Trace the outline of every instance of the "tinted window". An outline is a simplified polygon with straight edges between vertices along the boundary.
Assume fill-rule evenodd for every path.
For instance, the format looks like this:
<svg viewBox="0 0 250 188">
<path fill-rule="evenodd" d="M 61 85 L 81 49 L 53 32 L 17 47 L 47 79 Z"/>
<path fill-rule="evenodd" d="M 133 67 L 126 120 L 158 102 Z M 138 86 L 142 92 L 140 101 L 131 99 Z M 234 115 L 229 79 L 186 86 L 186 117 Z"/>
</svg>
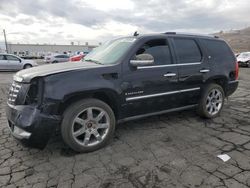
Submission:
<svg viewBox="0 0 250 188">
<path fill-rule="evenodd" d="M 0 55 L 0 60 L 5 60 L 5 59 L 4 55 Z"/>
<path fill-rule="evenodd" d="M 206 47 L 208 52 L 208 55 L 212 57 L 210 58 L 214 61 L 219 61 L 221 62 L 226 61 L 230 62 L 235 61 L 235 57 L 234 55 L 227 44 L 223 41 L 215 40 L 202 39 L 204 40 L 202 40 Z"/>
<path fill-rule="evenodd" d="M 18 58 L 14 56 L 6 55 L 7 60 L 15 61 L 19 61 L 19 59 Z"/>
<path fill-rule="evenodd" d="M 197 44 L 193 39 L 175 38 L 174 37 L 175 46 L 178 59 L 178 62 L 181 63 L 189 63 L 200 62 L 202 58 L 202 56 L 199 48 Z"/>
<path fill-rule="evenodd" d="M 157 40 L 152 40 L 146 43 L 137 51 L 136 55 L 143 54 L 150 54 L 154 57 L 154 61 L 155 65 L 160 65 L 171 64 L 171 56 L 169 46 L 166 40 L 164 39 L 161 39 Z"/>
<path fill-rule="evenodd" d="M 55 56 L 55 58 L 68 58 L 68 56 L 64 55 L 59 55 Z"/>
</svg>

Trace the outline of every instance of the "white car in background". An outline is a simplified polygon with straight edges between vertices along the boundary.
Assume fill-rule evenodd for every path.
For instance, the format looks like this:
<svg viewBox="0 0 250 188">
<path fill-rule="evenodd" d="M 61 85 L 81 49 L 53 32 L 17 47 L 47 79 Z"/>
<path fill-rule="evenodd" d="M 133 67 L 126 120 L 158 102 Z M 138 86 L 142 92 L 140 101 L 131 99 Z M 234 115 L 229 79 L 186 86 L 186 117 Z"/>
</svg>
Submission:
<svg viewBox="0 0 250 188">
<path fill-rule="evenodd" d="M 46 63 L 54 63 L 67 62 L 71 59 L 70 58 L 68 55 L 64 54 L 56 54 L 58 55 L 45 56 L 44 61 Z"/>
<path fill-rule="evenodd" d="M 15 55 L 11 54 L 1 54 L 0 52 L 0 70 L 5 70 L 3 71 L 12 70 L 18 70 L 30 68 L 38 65 L 35 61 L 31 60 L 26 60 L 19 57 Z"/>
<path fill-rule="evenodd" d="M 240 53 L 237 57 L 237 61 L 239 65 L 239 66 L 250 67 L 250 52 L 244 52 Z"/>
</svg>

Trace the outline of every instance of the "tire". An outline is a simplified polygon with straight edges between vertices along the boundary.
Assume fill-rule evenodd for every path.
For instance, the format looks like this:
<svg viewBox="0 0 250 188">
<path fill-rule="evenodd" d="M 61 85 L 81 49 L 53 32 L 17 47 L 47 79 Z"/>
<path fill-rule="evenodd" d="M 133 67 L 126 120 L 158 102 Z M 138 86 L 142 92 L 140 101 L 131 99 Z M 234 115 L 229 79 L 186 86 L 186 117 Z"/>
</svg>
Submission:
<svg viewBox="0 0 250 188">
<path fill-rule="evenodd" d="M 57 61 L 53 61 L 52 64 L 57 63 L 59 62 Z"/>
<path fill-rule="evenodd" d="M 223 107 L 224 103 L 225 96 L 223 88 L 219 85 L 214 83 L 211 83 L 205 87 L 202 93 L 201 98 L 198 105 L 197 113 L 202 117 L 211 119 L 216 117 L 219 116 L 220 113 Z"/>
<path fill-rule="evenodd" d="M 32 67 L 32 65 L 30 64 L 25 64 L 23 68 L 23 69 L 27 69 Z"/>
<path fill-rule="evenodd" d="M 85 99 L 77 102 L 68 107 L 64 113 L 62 122 L 61 127 L 61 131 L 62 137 L 65 143 L 72 149 L 77 152 L 89 152 L 94 151 L 105 146 L 109 142 L 113 135 L 115 128 L 116 121 L 115 120 L 115 116 L 111 108 L 105 103 L 99 100 L 90 98 L 91 99 Z M 92 110 L 92 116 L 91 112 Z"/>
</svg>

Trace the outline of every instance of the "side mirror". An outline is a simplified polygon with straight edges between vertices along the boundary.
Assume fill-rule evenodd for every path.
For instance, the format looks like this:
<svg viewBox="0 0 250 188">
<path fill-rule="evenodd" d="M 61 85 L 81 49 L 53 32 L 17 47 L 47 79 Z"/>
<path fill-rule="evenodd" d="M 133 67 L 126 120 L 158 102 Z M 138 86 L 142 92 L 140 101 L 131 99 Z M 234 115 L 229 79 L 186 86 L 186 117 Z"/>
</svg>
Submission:
<svg viewBox="0 0 250 188">
<path fill-rule="evenodd" d="M 138 55 L 137 55 L 135 60 L 130 60 L 130 64 L 133 66 L 137 67 L 138 66 L 149 66 L 154 64 L 154 57 L 152 55 L 148 54 L 140 54 Z"/>
</svg>

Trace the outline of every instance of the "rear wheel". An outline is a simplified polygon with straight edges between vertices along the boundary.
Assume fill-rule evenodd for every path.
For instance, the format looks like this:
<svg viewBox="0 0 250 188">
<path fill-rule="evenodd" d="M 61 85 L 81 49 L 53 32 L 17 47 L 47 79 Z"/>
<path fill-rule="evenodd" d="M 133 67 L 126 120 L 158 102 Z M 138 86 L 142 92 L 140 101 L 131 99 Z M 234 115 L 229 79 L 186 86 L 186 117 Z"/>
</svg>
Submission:
<svg viewBox="0 0 250 188">
<path fill-rule="evenodd" d="M 96 150 L 106 145 L 110 139 L 111 139 L 115 129 L 115 117 L 113 112 L 111 108 L 105 103 L 99 100 L 95 99 L 86 99 L 77 102 L 72 105 L 65 111 L 63 121 L 61 127 L 61 132 L 63 139 L 67 145 L 77 152 L 88 152 Z"/>
<path fill-rule="evenodd" d="M 218 116 L 219 115 L 224 104 L 224 97 L 225 99 L 224 91 L 220 85 L 216 84 L 212 83 L 214 84 L 209 84 L 204 90 L 201 97 L 197 111 L 200 116 L 207 118 L 213 118 Z"/>
<path fill-rule="evenodd" d="M 23 69 L 31 68 L 33 66 L 29 64 L 25 64 L 27 65 L 24 65 Z"/>
<path fill-rule="evenodd" d="M 58 63 L 58 61 L 54 61 L 51 63 Z"/>
</svg>

